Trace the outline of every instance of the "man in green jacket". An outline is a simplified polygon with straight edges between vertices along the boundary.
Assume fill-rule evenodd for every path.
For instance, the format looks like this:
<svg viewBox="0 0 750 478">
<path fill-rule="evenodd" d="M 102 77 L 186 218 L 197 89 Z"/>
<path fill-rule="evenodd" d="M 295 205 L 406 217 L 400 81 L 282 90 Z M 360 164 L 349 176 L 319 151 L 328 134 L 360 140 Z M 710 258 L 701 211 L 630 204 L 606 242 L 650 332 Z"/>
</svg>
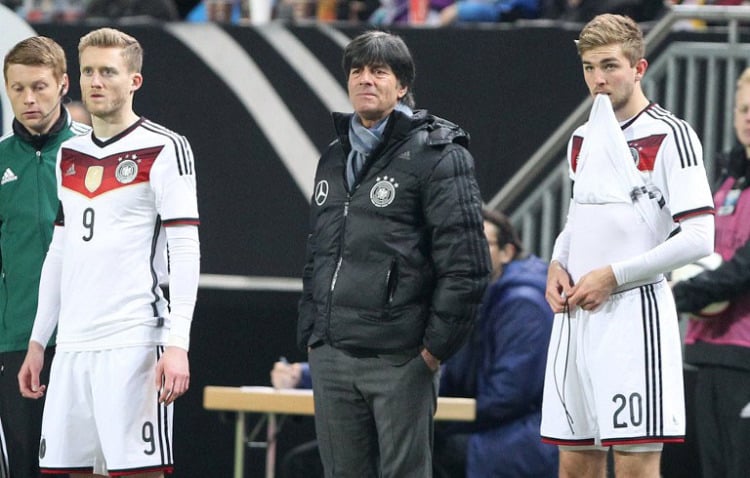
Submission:
<svg viewBox="0 0 750 478">
<path fill-rule="evenodd" d="M 69 86 L 65 55 L 61 46 L 49 38 L 39 36 L 26 39 L 15 45 L 4 58 L 5 87 L 14 112 L 13 133 L 0 138 L 0 418 L 6 442 L 10 478 L 39 477 L 38 458 L 43 402 L 22 398 L 18 389 L 17 375 L 25 356 L 37 307 L 38 287 L 42 265 L 52 236 L 53 224 L 58 208 L 55 175 L 56 156 L 62 141 L 89 130 L 86 126 L 73 122 L 62 103 Z M 48 374 L 54 348 L 47 348 L 44 373 Z"/>
</svg>

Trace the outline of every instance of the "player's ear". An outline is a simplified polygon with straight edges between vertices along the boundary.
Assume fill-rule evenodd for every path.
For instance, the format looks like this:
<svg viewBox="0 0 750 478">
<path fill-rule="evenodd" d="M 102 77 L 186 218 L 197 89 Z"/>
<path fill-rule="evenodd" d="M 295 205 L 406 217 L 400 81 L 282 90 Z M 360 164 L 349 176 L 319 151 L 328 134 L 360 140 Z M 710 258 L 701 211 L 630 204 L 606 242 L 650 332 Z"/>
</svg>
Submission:
<svg viewBox="0 0 750 478">
<path fill-rule="evenodd" d="M 636 62 L 635 69 L 636 67 L 636 79 L 640 81 L 643 77 L 648 67 L 648 63 L 646 59 L 642 58 Z"/>
<path fill-rule="evenodd" d="M 135 92 L 136 91 L 142 86 L 143 82 L 143 77 L 140 73 L 136 73 L 132 75 L 131 84 L 131 93 Z"/>
<path fill-rule="evenodd" d="M 62 97 L 66 94 L 67 94 L 69 87 L 69 81 L 68 76 L 67 74 L 63 74 L 61 79 L 60 96 L 61 97 Z"/>
</svg>

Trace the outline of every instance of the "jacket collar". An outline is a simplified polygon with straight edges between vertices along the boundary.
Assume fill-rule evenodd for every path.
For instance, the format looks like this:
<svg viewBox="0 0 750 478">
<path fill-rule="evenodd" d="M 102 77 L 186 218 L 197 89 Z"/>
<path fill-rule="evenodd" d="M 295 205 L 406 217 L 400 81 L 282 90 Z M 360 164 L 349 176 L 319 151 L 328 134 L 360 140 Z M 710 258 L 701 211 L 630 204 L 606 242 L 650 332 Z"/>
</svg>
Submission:
<svg viewBox="0 0 750 478">
<path fill-rule="evenodd" d="M 62 130 L 66 128 L 69 122 L 68 113 L 64 106 L 60 105 L 61 111 L 60 116 L 48 133 L 42 134 L 40 135 L 34 134 L 27 130 L 18 120 L 14 118 L 12 125 L 13 132 L 22 140 L 32 145 L 35 149 L 40 150 L 43 148 L 49 139 L 58 135 Z"/>
<path fill-rule="evenodd" d="M 383 146 L 399 141 L 408 136 L 411 131 L 427 122 L 429 118 L 429 116 L 426 110 L 416 110 L 411 118 L 398 110 L 394 110 L 390 115 L 383 136 Z M 353 114 L 347 113 L 333 112 L 332 117 L 337 137 L 347 153 L 351 148 L 348 136 L 349 128 L 349 123 Z"/>
</svg>

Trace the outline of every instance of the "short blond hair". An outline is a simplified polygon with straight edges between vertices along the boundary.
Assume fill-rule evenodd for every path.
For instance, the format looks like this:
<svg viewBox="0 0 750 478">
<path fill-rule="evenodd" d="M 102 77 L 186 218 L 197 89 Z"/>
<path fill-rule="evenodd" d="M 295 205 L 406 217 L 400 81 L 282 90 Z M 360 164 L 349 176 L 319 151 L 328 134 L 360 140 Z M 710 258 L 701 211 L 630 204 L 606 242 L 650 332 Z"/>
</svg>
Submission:
<svg viewBox="0 0 750 478">
<path fill-rule="evenodd" d="M 736 83 L 736 89 L 738 90 L 743 86 L 750 84 L 750 67 L 747 67 L 742 73 L 739 77 Z"/>
<path fill-rule="evenodd" d="M 143 50 L 139 42 L 133 37 L 113 28 L 100 28 L 87 34 L 80 39 L 78 47 L 79 59 L 83 51 L 88 47 L 111 48 L 121 48 L 124 59 L 130 72 L 140 73 L 142 68 L 143 58 Z"/>
<path fill-rule="evenodd" d="M 16 64 L 30 66 L 41 66 L 50 68 L 53 72 L 54 77 L 59 82 L 67 71 L 66 57 L 64 51 L 60 45 L 50 38 L 42 36 L 34 36 L 21 41 L 11 48 L 4 58 L 4 67 L 3 71 L 7 84 L 7 71 L 10 65 Z"/>
<path fill-rule="evenodd" d="M 576 44 L 579 55 L 596 48 L 610 45 L 619 44 L 625 56 L 629 59 L 631 66 L 635 66 L 637 62 L 645 56 L 645 45 L 642 31 L 636 22 L 630 17 L 612 14 L 603 14 L 597 16 L 585 25 L 580 34 Z"/>
</svg>

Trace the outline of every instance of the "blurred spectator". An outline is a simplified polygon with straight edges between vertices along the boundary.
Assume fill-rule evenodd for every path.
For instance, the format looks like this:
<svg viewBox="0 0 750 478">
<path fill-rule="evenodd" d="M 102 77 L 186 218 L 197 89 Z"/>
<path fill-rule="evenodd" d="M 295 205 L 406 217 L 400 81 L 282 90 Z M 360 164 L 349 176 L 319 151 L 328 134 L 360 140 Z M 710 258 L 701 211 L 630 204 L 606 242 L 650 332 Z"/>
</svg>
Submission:
<svg viewBox="0 0 750 478">
<path fill-rule="evenodd" d="M 239 23 L 242 14 L 240 1 L 230 1 L 203 0 L 195 5 L 185 18 L 186 21 L 193 22 L 200 22 L 213 21 L 221 23 Z"/>
<path fill-rule="evenodd" d="M 70 101 L 69 103 L 65 104 L 65 106 L 69 113 L 73 121 L 87 125 L 91 127 L 91 116 L 90 114 L 81 101 Z"/>
<path fill-rule="evenodd" d="M 721 6 L 732 6 L 749 5 L 750 2 L 739 0 L 667 0 L 666 3 L 674 5 L 685 5 L 702 6 L 706 5 Z M 713 24 L 701 19 L 688 19 L 678 21 L 673 27 L 674 29 L 695 30 L 701 30 Z"/>
<path fill-rule="evenodd" d="M 315 3 L 314 0 L 279 0 L 276 10 L 276 18 L 287 20 L 297 21 L 312 20 L 314 17 L 314 7 Z"/>
<path fill-rule="evenodd" d="M 380 0 L 380 5 L 369 18 L 369 22 L 373 25 L 380 26 L 396 24 L 406 24 L 409 20 L 409 8 L 410 0 Z M 440 21 L 440 12 L 452 5 L 454 0 L 427 0 L 428 4 L 428 9 L 424 24 L 429 25 L 438 25 Z"/>
<path fill-rule="evenodd" d="M 542 0 L 542 17 L 567 21 L 585 23 L 602 13 L 610 13 L 626 15 L 639 22 L 653 20 L 666 10 L 665 0 Z"/>
<path fill-rule="evenodd" d="M 493 278 L 483 297 L 479 319 L 471 339 L 458 353 L 444 364 L 441 379 L 440 394 L 444 396 L 475 397 L 476 401 L 476 421 L 466 423 L 436 424 L 435 449 L 436 471 L 441 471 L 446 478 L 462 477 L 464 469 L 468 478 L 552 478 L 558 475 L 558 449 L 554 446 L 542 443 L 540 437 L 541 407 L 547 349 L 551 333 L 553 314 L 545 299 L 547 263 L 535 256 L 524 253 L 522 243 L 507 217 L 494 211 L 483 211 L 485 235 L 489 244 L 493 273 Z M 465 466 L 460 462 L 465 454 Z"/>
<path fill-rule="evenodd" d="M 311 440 L 293 448 L 282 457 L 280 478 L 322 478 L 324 474 L 316 440 Z M 275 362 L 270 374 L 271 382 L 275 389 L 312 389 L 312 383 L 309 368 L 309 363 L 305 362 L 290 363 L 282 357 L 279 361 Z"/>
<path fill-rule="evenodd" d="M 380 0 L 330 0 L 321 2 L 316 0 L 279 0 L 277 7 L 277 18 L 298 21 L 312 20 L 331 21 L 345 21 L 357 23 L 367 21 L 370 17 L 380 6 Z"/>
<path fill-rule="evenodd" d="M 275 362 L 270 374 L 271 382 L 274 388 L 279 389 L 291 389 L 295 388 L 306 389 L 312 389 L 312 384 L 309 369 L 309 364 L 305 362 L 289 363 L 283 358 Z"/>
<path fill-rule="evenodd" d="M 746 477 L 750 468 L 748 449 L 750 436 L 750 187 L 750 67 L 741 74 L 736 85 L 734 112 L 734 130 L 738 143 L 723 161 L 719 188 L 714 195 L 716 212 L 715 227 L 715 251 L 721 255 L 724 261 L 717 269 L 705 271 L 686 281 L 678 283 L 672 288 L 678 312 L 696 314 L 709 304 L 730 300 L 730 306 L 718 315 L 708 318 L 692 318 L 689 322 L 685 340 L 685 362 L 697 367 L 694 395 L 696 432 L 703 478 L 735 478 Z"/>
<path fill-rule="evenodd" d="M 673 28 L 677 30 L 698 30 L 705 29 L 707 25 L 705 21 L 701 19 L 684 19 L 676 22 Z M 689 5 L 700 6 L 706 4 L 706 0 L 668 0 L 667 3 L 674 5 Z"/>
<path fill-rule="evenodd" d="M 32 23 L 45 22 L 72 22 L 80 20 L 84 14 L 85 5 L 88 0 L 4 0 L 1 3 L 13 10 L 28 21 Z"/>
<path fill-rule="evenodd" d="M 157 20 L 170 21 L 180 20 L 176 5 L 173 0 L 90 0 L 85 10 L 85 14 L 87 18 L 119 19 L 123 17 L 149 17 Z"/>
<path fill-rule="evenodd" d="M 539 17 L 541 10 L 540 0 L 460 0 L 442 9 L 440 16 L 440 25 L 447 25 L 457 22 L 511 22 L 521 18 L 530 19 Z"/>
<path fill-rule="evenodd" d="M 353 22 L 366 22 L 378 8 L 381 3 L 377 0 L 346 0 L 338 2 L 338 20 L 347 20 Z"/>
<path fill-rule="evenodd" d="M 177 8 L 178 14 L 183 20 L 189 13 L 197 4 L 201 3 L 202 0 L 173 0 Z"/>
<path fill-rule="evenodd" d="M 262 0 L 258 2 L 247 0 L 204 0 L 196 4 L 186 17 L 186 21 L 195 22 L 204 22 L 208 21 L 221 23 L 244 24 L 242 25 L 266 23 L 273 18 L 291 19 L 297 15 L 301 15 L 307 5 L 313 5 L 314 0 L 279 0 L 278 5 L 276 0 Z"/>
</svg>

